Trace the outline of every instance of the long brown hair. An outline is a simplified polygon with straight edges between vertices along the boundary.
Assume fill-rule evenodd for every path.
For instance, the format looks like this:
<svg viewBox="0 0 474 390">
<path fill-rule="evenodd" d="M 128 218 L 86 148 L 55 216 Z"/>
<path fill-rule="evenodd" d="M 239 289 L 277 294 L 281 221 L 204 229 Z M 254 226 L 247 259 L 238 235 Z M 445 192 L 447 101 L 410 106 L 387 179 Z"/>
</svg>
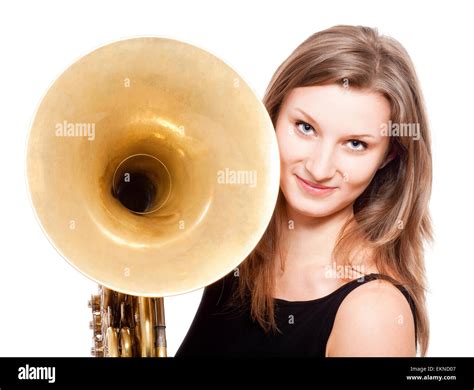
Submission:
<svg viewBox="0 0 474 390">
<path fill-rule="evenodd" d="M 372 260 L 380 273 L 390 275 L 407 289 L 414 301 L 416 309 L 417 345 L 422 357 L 426 354 L 429 336 L 429 328 L 425 302 L 426 284 L 423 251 L 424 242 L 432 242 L 432 231 L 428 208 L 432 178 L 431 144 L 427 118 L 416 72 L 408 54 L 399 42 L 389 37 L 379 35 L 376 29 L 366 27 L 340 25 L 314 34 L 304 41 L 279 67 L 271 80 L 264 97 L 264 103 L 275 127 L 283 100 L 292 89 L 299 87 L 346 83 L 351 87 L 379 93 L 387 99 L 391 108 L 391 122 L 396 123 L 419 123 L 419 140 L 403 134 L 390 137 L 390 150 L 395 156 L 391 162 L 377 172 L 370 184 L 354 203 L 354 217 L 342 229 L 333 252 L 337 264 L 350 265 L 362 236 L 365 244 L 369 243 Z M 280 190 L 275 210 L 268 227 L 259 243 L 239 267 L 239 287 L 236 294 L 242 299 L 249 298 L 252 318 L 267 332 L 278 330 L 275 319 L 273 294 L 274 278 L 274 263 L 277 253 L 284 258 L 279 242 L 282 223 L 285 217 L 285 199 Z"/>
</svg>

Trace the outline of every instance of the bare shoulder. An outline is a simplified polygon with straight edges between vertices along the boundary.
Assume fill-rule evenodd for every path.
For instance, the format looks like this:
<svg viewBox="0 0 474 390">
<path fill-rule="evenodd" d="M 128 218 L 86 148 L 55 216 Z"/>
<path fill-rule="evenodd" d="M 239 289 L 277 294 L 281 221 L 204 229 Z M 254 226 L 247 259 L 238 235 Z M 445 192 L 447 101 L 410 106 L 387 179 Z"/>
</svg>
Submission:
<svg viewBox="0 0 474 390">
<path fill-rule="evenodd" d="M 415 333 L 413 316 L 408 301 L 400 290 L 390 282 L 383 280 L 372 280 L 356 288 L 350 292 L 339 307 L 327 346 L 327 356 L 416 356 L 415 341 Z"/>
</svg>

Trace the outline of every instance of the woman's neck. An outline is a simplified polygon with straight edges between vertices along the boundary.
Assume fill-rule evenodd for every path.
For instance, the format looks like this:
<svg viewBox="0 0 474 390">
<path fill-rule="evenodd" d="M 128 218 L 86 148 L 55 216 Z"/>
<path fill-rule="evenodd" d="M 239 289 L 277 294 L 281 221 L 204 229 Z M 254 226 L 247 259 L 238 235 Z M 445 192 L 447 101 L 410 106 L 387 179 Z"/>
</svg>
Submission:
<svg viewBox="0 0 474 390">
<path fill-rule="evenodd" d="M 323 218 L 307 217 L 287 208 L 286 213 L 281 223 L 280 245 L 284 259 L 284 268 L 278 252 L 275 259 L 274 290 L 274 297 L 290 300 L 308 300 L 325 296 L 333 291 L 350 279 L 359 278 L 362 274 L 377 273 L 376 267 L 369 263 L 370 255 L 364 256 L 363 262 L 354 266 L 344 265 L 342 274 L 340 275 L 339 265 L 334 264 L 333 250 L 342 228 L 353 216 L 352 205 L 339 212 Z"/>
<path fill-rule="evenodd" d="M 281 243 L 286 253 L 286 266 L 293 268 L 307 267 L 324 268 L 332 265 L 332 254 L 336 241 L 341 230 L 344 225 L 353 215 L 352 205 L 349 206 L 332 215 L 320 218 L 310 217 L 301 214 L 292 209 L 287 205 L 285 218 L 281 223 Z"/>
</svg>

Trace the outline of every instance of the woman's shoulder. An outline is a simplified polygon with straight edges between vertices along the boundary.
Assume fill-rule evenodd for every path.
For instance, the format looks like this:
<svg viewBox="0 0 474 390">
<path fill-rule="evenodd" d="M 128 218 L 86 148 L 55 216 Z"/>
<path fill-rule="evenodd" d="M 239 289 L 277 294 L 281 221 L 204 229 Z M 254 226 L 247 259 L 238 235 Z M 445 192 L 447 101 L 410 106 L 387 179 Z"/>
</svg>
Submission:
<svg viewBox="0 0 474 390">
<path fill-rule="evenodd" d="M 330 338 L 328 339 L 327 351 L 329 356 L 414 356 L 416 352 L 414 316 L 407 297 L 389 278 L 379 277 L 369 280 L 360 285 L 349 293 L 342 302 L 337 312 Z"/>
</svg>

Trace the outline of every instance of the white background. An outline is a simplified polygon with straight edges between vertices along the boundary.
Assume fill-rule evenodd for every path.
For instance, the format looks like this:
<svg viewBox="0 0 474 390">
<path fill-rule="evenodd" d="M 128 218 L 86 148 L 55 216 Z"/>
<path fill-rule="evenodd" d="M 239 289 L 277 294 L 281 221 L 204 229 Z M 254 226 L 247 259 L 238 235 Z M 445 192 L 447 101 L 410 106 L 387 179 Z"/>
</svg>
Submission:
<svg viewBox="0 0 474 390">
<path fill-rule="evenodd" d="M 124 38 L 145 35 L 163 36 L 183 40 L 203 48 L 223 59 L 241 75 L 261 98 L 274 71 L 296 46 L 314 32 L 338 24 L 368 25 L 399 40 L 409 52 L 416 66 L 425 96 L 433 134 L 434 184 L 431 206 L 437 242 L 426 256 L 429 285 L 428 305 L 431 322 L 430 356 L 474 356 L 474 265 L 472 227 L 474 218 L 472 169 L 474 161 L 474 128 L 471 118 L 473 110 L 473 14 L 466 3 L 452 1 L 443 3 L 403 1 L 381 2 L 295 1 L 88 1 L 43 1 L 2 1 L 0 7 L 0 136 L 0 211 L 0 356 L 88 356 L 91 347 L 90 312 L 86 304 L 90 294 L 96 291 L 96 284 L 84 277 L 59 256 L 44 236 L 34 216 L 27 193 L 24 169 L 26 138 L 36 107 L 49 86 L 72 62 L 99 46 Z M 201 296 L 201 291 L 165 299 L 169 355 L 173 356 L 190 325 Z"/>
</svg>

